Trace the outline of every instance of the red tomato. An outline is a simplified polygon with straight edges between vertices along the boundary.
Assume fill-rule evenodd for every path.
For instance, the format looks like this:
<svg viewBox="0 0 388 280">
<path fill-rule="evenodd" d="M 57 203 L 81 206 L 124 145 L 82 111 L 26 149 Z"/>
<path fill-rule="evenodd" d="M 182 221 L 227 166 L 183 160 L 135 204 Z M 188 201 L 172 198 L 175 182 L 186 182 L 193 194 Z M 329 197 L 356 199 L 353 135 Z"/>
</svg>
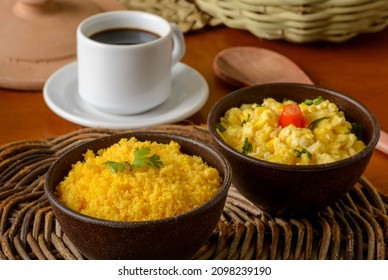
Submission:
<svg viewBox="0 0 388 280">
<path fill-rule="evenodd" d="M 279 125 L 282 127 L 285 127 L 291 124 L 292 124 L 296 127 L 297 127 L 301 128 L 305 126 L 305 123 L 303 114 L 300 108 L 297 104 L 286 104 L 283 108 L 279 121 Z"/>
</svg>

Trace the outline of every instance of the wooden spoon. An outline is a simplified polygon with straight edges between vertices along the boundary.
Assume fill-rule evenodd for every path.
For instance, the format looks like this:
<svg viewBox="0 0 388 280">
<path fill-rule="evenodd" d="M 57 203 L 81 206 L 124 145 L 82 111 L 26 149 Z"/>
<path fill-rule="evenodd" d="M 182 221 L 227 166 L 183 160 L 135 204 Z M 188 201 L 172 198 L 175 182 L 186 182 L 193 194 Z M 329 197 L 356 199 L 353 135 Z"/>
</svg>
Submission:
<svg viewBox="0 0 388 280">
<path fill-rule="evenodd" d="M 253 47 L 233 47 L 220 52 L 215 58 L 213 67 L 216 75 L 223 80 L 232 85 L 240 87 L 258 84 L 277 82 L 297 82 L 309 84 L 313 84 L 309 77 L 292 61 L 286 57 L 278 53 L 265 49 Z"/>
<path fill-rule="evenodd" d="M 217 76 L 224 81 L 232 85 L 240 87 L 249 86 L 257 84 L 280 82 L 292 82 L 308 84 L 314 84 L 301 68 L 288 58 L 280 54 L 270 50 L 254 47 L 234 47 L 223 50 L 214 58 L 213 69 Z M 380 139 L 376 146 L 377 149 L 388 155 L 388 135 L 385 131 L 380 131 Z"/>
</svg>

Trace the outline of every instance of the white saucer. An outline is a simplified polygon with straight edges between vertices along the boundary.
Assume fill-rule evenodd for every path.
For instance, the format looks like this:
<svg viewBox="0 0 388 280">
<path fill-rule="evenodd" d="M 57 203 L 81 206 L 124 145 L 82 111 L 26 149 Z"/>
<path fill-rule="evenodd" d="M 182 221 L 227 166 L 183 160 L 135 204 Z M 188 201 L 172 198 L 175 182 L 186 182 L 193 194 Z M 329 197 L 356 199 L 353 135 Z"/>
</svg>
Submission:
<svg viewBox="0 0 388 280">
<path fill-rule="evenodd" d="M 172 69 L 172 92 L 169 98 L 164 103 L 153 109 L 145 113 L 136 115 L 114 115 L 102 112 L 96 109 L 82 100 L 78 93 L 77 66 L 76 61 L 61 68 L 51 75 L 46 82 L 43 89 L 43 96 L 46 103 L 51 110 L 64 119 L 83 126 L 117 129 L 131 129 L 162 124 L 178 122 L 187 118 L 200 110 L 207 100 L 209 94 L 209 90 L 207 82 L 197 71 L 183 63 L 177 63 Z"/>
</svg>

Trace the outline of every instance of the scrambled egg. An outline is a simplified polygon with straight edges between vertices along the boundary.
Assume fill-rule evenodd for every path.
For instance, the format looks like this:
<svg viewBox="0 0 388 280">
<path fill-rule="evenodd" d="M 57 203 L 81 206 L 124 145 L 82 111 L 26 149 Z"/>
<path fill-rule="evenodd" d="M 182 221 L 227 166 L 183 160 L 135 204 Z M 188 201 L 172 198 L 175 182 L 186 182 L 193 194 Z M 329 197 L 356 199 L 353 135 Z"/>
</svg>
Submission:
<svg viewBox="0 0 388 280">
<path fill-rule="evenodd" d="M 244 104 L 238 108 L 232 108 L 226 112 L 217 125 L 219 135 L 227 143 L 236 150 L 253 157 L 276 163 L 297 165 L 320 164 L 328 163 L 344 159 L 353 155 L 364 149 L 365 145 L 352 131 L 352 124 L 346 120 L 343 112 L 339 110 L 335 103 L 320 98 L 298 104 L 303 114 L 305 127 L 299 128 L 291 124 L 285 127 L 279 126 L 279 119 L 283 108 L 287 103 L 296 104 L 296 102 L 288 100 L 281 103 L 271 98 L 264 99 L 262 104 Z"/>
</svg>

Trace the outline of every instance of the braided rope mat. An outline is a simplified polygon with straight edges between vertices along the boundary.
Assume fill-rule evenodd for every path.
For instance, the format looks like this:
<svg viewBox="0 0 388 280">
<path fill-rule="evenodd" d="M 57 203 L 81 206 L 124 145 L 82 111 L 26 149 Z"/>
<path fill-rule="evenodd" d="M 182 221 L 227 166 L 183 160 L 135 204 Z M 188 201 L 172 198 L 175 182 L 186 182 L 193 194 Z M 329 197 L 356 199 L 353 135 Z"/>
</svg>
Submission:
<svg viewBox="0 0 388 280">
<path fill-rule="evenodd" d="M 127 8 L 130 10 L 136 10 L 143 11 L 159 15 L 169 21 L 177 24 L 183 32 L 187 32 L 201 29 L 207 26 L 216 26 L 221 24 L 221 20 L 212 17 L 208 14 L 200 10 L 192 1 L 186 0 L 117 0 L 120 2 Z"/>
<path fill-rule="evenodd" d="M 222 216 L 211 237 L 193 257 L 193 259 L 387 259 L 388 253 L 386 246 L 388 239 L 388 197 L 378 193 L 367 179 L 361 178 L 348 194 L 332 206 L 325 209 L 313 217 L 300 219 L 286 219 L 269 215 L 253 205 L 238 193 L 234 187 L 230 189 Z M 54 160 L 72 147 L 95 138 L 109 135 L 119 131 L 86 128 L 56 138 L 16 142 L 0 146 L 0 259 L 80 259 L 84 258 L 63 233 L 45 196 L 43 188 L 45 174 Z M 210 136 L 205 126 L 183 125 L 163 125 L 145 130 L 177 133 L 209 142 Z"/>
</svg>

